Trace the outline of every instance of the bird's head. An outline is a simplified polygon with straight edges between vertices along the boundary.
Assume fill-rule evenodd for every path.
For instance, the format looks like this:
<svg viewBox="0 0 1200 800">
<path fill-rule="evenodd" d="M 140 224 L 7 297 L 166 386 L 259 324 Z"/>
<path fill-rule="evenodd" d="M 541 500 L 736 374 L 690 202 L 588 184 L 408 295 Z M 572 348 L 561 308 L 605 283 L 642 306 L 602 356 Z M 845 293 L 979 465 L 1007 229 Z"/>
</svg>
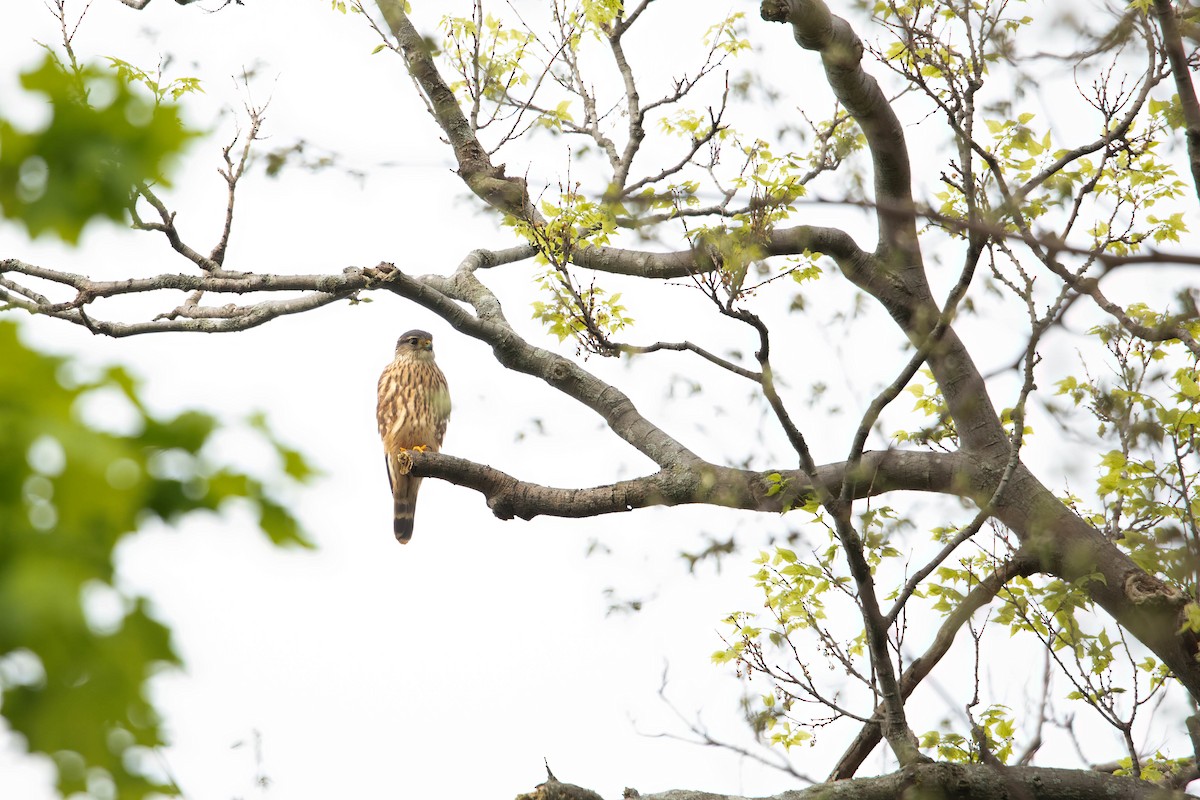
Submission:
<svg viewBox="0 0 1200 800">
<path fill-rule="evenodd" d="M 432 335 L 424 330 L 410 330 L 400 336 L 397 342 L 395 353 L 397 358 L 403 357 L 424 360 L 433 360 Z"/>
</svg>

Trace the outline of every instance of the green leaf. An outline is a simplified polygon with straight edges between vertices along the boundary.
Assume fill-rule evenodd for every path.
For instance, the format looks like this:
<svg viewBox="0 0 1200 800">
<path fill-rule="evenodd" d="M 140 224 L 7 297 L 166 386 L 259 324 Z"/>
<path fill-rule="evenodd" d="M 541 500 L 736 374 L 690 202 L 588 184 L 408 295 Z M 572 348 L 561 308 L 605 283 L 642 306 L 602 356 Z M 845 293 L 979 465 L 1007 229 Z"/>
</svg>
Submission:
<svg viewBox="0 0 1200 800">
<path fill-rule="evenodd" d="M 174 104 L 155 102 L 134 91 L 131 83 L 137 76 L 121 67 L 106 69 L 87 67 L 75 72 L 68 70 L 50 53 L 40 65 L 20 75 L 25 91 L 43 96 L 50 109 L 50 120 L 41 130 L 22 131 L 0 117 L 0 214 L 23 224 L 32 237 L 50 233 L 70 243 L 76 243 L 85 225 L 95 217 L 124 222 L 134 187 L 140 182 L 168 185 L 168 169 L 197 132 L 186 129 Z M 88 104 L 90 96 L 112 97 L 102 108 Z"/>
<path fill-rule="evenodd" d="M 1177 375 L 1178 380 L 1181 392 L 1187 399 L 1192 400 L 1200 399 L 1200 387 L 1194 377 L 1186 371 L 1181 370 Z"/>
<path fill-rule="evenodd" d="M 173 522 L 197 511 L 212 511 L 234 498 L 258 510 L 262 532 L 274 543 L 310 546 L 295 516 L 275 496 L 291 485 L 312 475 L 300 454 L 290 451 L 280 475 L 254 476 L 228 466 L 211 464 L 205 448 L 220 421 L 194 409 L 160 420 L 138 398 L 139 382 L 123 369 L 109 368 L 95 382 L 66 386 L 58 376 L 71 374 L 69 359 L 38 353 L 20 342 L 15 324 L 0 320 L 0 482 L 0 713 L 31 751 L 53 756 L 61 793 L 83 792 L 103 774 L 121 799 L 178 792 L 139 758 L 140 749 L 164 744 L 164 733 L 146 682 L 160 670 L 181 665 L 167 626 L 154 616 L 146 599 L 121 587 L 114 577 L 114 553 L 149 515 Z M 94 390 L 127 394 L 138 421 L 129 434 L 91 428 L 77 408 Z M 113 599 L 116 613 L 98 614 L 96 597 Z"/>
</svg>

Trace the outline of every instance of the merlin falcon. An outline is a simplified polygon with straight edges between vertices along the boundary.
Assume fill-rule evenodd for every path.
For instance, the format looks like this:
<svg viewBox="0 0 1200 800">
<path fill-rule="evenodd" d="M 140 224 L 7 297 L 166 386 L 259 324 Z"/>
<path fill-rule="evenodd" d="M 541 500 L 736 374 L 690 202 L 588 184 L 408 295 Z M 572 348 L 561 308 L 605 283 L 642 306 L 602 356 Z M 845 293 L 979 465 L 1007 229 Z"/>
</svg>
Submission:
<svg viewBox="0 0 1200 800">
<path fill-rule="evenodd" d="M 396 343 L 394 360 L 382 371 L 378 385 L 377 419 L 379 432 L 384 444 L 386 465 L 394 502 L 394 534 L 400 543 L 407 543 L 412 536 L 417 493 L 422 479 L 409 474 L 411 463 L 406 452 L 412 450 L 437 452 L 441 447 L 451 410 L 450 398 L 445 377 L 434 361 L 431 333 L 420 330 L 412 330 L 403 334 Z"/>
</svg>

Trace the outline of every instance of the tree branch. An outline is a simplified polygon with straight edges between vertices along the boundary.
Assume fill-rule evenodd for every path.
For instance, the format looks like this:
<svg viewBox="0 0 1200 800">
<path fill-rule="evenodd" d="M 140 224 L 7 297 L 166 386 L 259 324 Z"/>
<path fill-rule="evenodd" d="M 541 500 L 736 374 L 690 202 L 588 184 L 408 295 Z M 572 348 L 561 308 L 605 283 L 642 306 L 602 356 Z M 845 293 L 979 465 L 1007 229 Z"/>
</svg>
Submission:
<svg viewBox="0 0 1200 800">
<path fill-rule="evenodd" d="M 655 279 L 670 279 L 692 276 L 712 268 L 703 266 L 708 262 L 698 257 L 694 249 L 660 253 L 611 247 L 588 246 L 575 249 L 570 253 L 571 264 L 602 272 Z M 791 255 L 810 251 L 829 255 L 846 269 L 867 262 L 870 258 L 845 231 L 835 228 L 802 225 L 794 227 L 771 230 L 762 246 L 768 255 Z"/>
<path fill-rule="evenodd" d="M 821 56 L 828 83 L 837 98 L 859 125 L 867 140 L 873 163 L 876 200 L 901 209 L 912 207 L 911 172 L 903 129 L 888 99 L 875 80 L 861 68 L 863 45 L 849 24 L 842 18 L 832 14 L 823 0 L 762 0 L 760 14 L 765 21 L 790 23 L 796 42 L 804 49 L 817 51 Z M 906 214 L 880 214 L 878 218 L 880 239 L 879 253 L 890 251 L 902 256 L 892 263 L 892 267 L 919 266 L 916 226 Z"/>
<path fill-rule="evenodd" d="M 434 62 L 428 45 L 412 24 L 404 10 L 404 0 L 377 0 L 377 5 L 402 52 L 408 71 L 426 98 L 435 120 L 446 135 L 458 163 L 458 173 L 470 189 L 494 209 L 532 222 L 540 217 L 532 205 L 523 179 L 506 176 L 504 165 L 494 165 L 463 114 L 456 98 L 442 77 Z"/>
<path fill-rule="evenodd" d="M 489 344 L 498 362 L 508 369 L 534 376 L 599 414 L 612 431 L 663 468 L 680 469 L 700 461 L 698 457 L 639 413 L 628 396 L 615 387 L 602 381 L 570 360 L 550 351 L 532 345 L 519 336 L 505 318 L 497 299 L 478 279 L 471 268 L 459 268 L 450 279 L 436 276 L 415 279 L 388 265 L 380 265 L 386 288 L 433 311 L 462 333 Z M 477 314 L 470 314 L 460 303 L 472 305 Z"/>
<path fill-rule="evenodd" d="M 1174 79 L 1186 128 L 1185 133 L 1190 169 L 1195 190 L 1200 198 L 1200 106 L 1192 80 L 1187 56 L 1183 46 L 1178 22 L 1171 0 L 1154 0 L 1154 13 L 1163 35 L 1163 42 Z"/>
<path fill-rule="evenodd" d="M 1018 552 L 972 589 L 945 619 L 927 650 L 905 669 L 900 680 L 900 692 L 906 700 L 946 654 L 952 645 L 957 633 L 976 611 L 990 603 L 1003 586 L 1015 577 L 1032 575 L 1037 571 L 1038 561 L 1025 553 Z M 852 778 L 862 764 L 879 743 L 882 735 L 880 725 L 884 717 L 884 710 L 881 705 L 875 711 L 869 723 L 863 727 L 830 774 L 829 781 L 838 781 Z"/>
<path fill-rule="evenodd" d="M 799 790 L 791 789 L 774 796 L 754 798 L 688 790 L 673 790 L 660 793 L 640 794 L 627 789 L 625 797 L 641 800 L 896 800 L 900 798 L 954 798 L 958 800 L 996 800 L 1013 796 L 1014 788 L 1019 787 L 1033 800 L 1108 800 L 1117 796 L 1125 800 L 1185 800 L 1189 796 L 1180 791 L 1171 791 L 1139 779 L 1090 771 L 1020 766 L 999 769 L 985 764 L 930 763 L 917 765 L 888 775 L 826 783 Z"/>
<path fill-rule="evenodd" d="M 743 368 L 700 347 L 689 341 L 682 342 L 658 342 L 652 345 L 640 346 L 626 344 L 616 345 L 622 353 L 633 355 L 647 354 L 664 350 L 677 351 L 691 351 L 712 363 L 732 373 L 760 384 L 763 378 L 762 373 Z"/>
<path fill-rule="evenodd" d="M 626 512 L 646 507 L 709 504 L 772 513 L 803 504 L 801 498 L 814 494 L 813 485 L 802 470 L 779 470 L 784 491 L 771 493 L 773 484 L 764 477 L 768 473 L 737 469 L 696 461 L 683 470 L 663 470 L 637 478 L 589 488 L 554 488 L 524 481 L 493 467 L 442 453 L 413 453 L 413 475 L 436 478 L 480 492 L 497 518 L 528 520 L 538 516 L 574 518 Z M 966 496 L 969 490 L 962 477 L 969 471 L 969 461 L 956 454 L 903 451 L 875 451 L 866 453 L 852 474 L 844 462 L 816 466 L 817 482 L 830 493 L 849 483 L 854 497 L 867 498 L 893 491 L 917 491 Z"/>
<path fill-rule="evenodd" d="M 254 143 L 257 139 L 264 119 L 263 114 L 265 107 L 249 108 L 247 108 L 251 124 L 236 165 L 230 155 L 237 141 L 237 136 L 221 151 L 227 167 L 223 170 L 218 170 L 227 183 L 227 204 L 223 228 L 219 241 L 210 254 L 210 259 L 218 265 L 223 265 L 233 224 L 236 189 L 238 183 L 244 173 Z"/>
<path fill-rule="evenodd" d="M 169 211 L 164 202 L 144 183 L 138 183 L 129 209 L 135 229 L 163 232 L 174 250 L 195 264 L 202 270 L 215 273 L 221 269 L 220 264 L 198 252 L 183 242 L 174 224 L 175 216 L 174 212 Z M 137 197 L 142 197 L 153 207 L 162 221 L 158 223 L 143 222 L 138 215 L 136 203 Z"/>
</svg>

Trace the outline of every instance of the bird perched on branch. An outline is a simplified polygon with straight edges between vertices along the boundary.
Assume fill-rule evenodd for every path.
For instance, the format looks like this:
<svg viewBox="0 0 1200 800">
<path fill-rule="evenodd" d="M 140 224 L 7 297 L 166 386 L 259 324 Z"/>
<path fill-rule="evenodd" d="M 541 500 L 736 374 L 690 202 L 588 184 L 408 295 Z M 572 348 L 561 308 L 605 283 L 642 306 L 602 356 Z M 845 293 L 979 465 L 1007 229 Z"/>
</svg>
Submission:
<svg viewBox="0 0 1200 800">
<path fill-rule="evenodd" d="M 417 493 L 422 479 L 409 474 L 412 464 L 408 451 L 413 450 L 438 452 L 443 441 L 451 408 L 450 398 L 445 377 L 434 361 L 431 333 L 420 330 L 409 330 L 397 340 L 394 359 L 382 372 L 378 385 L 377 421 L 385 452 L 385 457 L 394 503 L 394 532 L 398 542 L 407 543 L 412 536 Z"/>
</svg>

